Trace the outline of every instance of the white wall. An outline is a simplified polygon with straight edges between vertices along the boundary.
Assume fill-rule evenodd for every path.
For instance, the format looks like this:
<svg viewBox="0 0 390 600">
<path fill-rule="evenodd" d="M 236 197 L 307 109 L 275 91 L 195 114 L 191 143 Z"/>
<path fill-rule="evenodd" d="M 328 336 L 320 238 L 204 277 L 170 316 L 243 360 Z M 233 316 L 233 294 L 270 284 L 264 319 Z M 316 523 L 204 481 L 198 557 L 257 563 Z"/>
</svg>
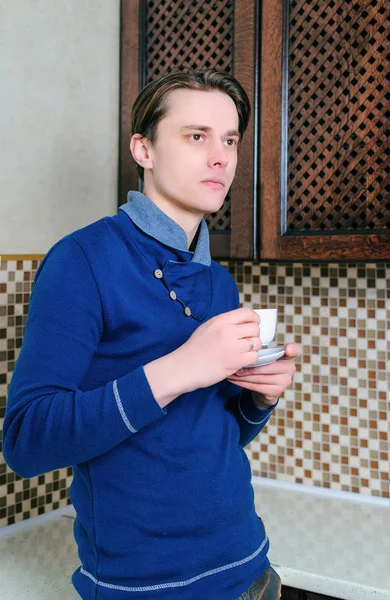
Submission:
<svg viewBox="0 0 390 600">
<path fill-rule="evenodd" d="M 52 244 L 64 235 L 105 215 L 115 213 L 117 204 L 118 135 L 119 127 L 119 60 L 120 0 L 0 0 L 0 254 L 45 253 Z"/>
</svg>

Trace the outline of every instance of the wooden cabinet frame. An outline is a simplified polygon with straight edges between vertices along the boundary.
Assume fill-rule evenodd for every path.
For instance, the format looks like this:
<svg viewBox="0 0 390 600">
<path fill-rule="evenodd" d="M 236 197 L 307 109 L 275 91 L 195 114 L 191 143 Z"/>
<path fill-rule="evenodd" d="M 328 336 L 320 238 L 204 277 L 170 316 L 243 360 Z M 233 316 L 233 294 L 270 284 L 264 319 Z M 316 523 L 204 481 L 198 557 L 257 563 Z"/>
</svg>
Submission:
<svg viewBox="0 0 390 600">
<path fill-rule="evenodd" d="M 132 106 L 140 90 L 141 84 L 140 35 L 140 7 L 143 0 L 121 0 L 121 24 L 120 49 L 121 53 L 120 76 L 121 85 L 120 96 L 120 139 L 118 185 L 118 206 L 126 203 L 128 190 L 138 190 L 138 177 L 135 163 L 131 155 L 129 147 L 131 135 L 131 112 Z"/>
<path fill-rule="evenodd" d="M 287 115 L 288 107 L 286 95 L 288 73 L 287 68 L 288 50 L 286 41 L 288 37 L 286 12 L 289 0 L 262 0 L 261 56 L 260 65 L 260 181 L 260 255 L 262 259 L 273 260 L 336 260 L 367 261 L 390 260 L 390 231 L 367 233 L 352 233 L 328 234 L 286 233 L 285 220 L 287 208 L 286 164 L 287 158 Z"/>
</svg>

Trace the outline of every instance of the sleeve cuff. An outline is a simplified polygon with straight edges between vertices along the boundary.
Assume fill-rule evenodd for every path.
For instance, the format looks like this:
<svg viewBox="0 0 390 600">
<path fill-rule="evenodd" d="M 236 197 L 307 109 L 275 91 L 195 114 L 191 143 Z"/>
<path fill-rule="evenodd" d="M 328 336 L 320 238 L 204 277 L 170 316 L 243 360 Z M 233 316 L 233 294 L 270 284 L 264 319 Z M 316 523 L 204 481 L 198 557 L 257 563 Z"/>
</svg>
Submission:
<svg viewBox="0 0 390 600">
<path fill-rule="evenodd" d="M 166 410 L 160 407 L 154 396 L 144 371 L 143 365 L 135 370 L 113 382 L 113 392 L 118 409 L 124 423 L 131 433 L 135 433 L 142 428 L 165 415 L 166 415 Z"/>
<path fill-rule="evenodd" d="M 266 410 L 258 409 L 252 397 L 250 390 L 242 390 L 238 400 L 238 408 L 241 415 L 244 420 L 250 424 L 255 425 L 259 425 L 266 422 L 279 402 L 279 397 L 276 403 Z"/>
</svg>

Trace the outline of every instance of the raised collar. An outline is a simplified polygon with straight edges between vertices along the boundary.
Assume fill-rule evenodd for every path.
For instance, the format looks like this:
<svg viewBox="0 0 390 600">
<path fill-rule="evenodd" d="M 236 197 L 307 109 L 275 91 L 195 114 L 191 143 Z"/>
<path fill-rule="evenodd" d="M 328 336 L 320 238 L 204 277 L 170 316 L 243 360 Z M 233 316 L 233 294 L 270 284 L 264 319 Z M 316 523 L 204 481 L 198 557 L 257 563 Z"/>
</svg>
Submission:
<svg viewBox="0 0 390 600">
<path fill-rule="evenodd" d="M 188 251 L 188 241 L 187 236 L 184 230 L 158 207 L 150 199 L 140 192 L 136 191 L 128 191 L 127 203 L 120 207 L 141 230 L 166 245 L 181 251 L 185 251 L 192 255 L 191 262 L 197 262 L 209 267 L 211 263 L 209 233 L 207 225 L 203 218 L 200 224 L 200 229 L 195 252 Z"/>
</svg>

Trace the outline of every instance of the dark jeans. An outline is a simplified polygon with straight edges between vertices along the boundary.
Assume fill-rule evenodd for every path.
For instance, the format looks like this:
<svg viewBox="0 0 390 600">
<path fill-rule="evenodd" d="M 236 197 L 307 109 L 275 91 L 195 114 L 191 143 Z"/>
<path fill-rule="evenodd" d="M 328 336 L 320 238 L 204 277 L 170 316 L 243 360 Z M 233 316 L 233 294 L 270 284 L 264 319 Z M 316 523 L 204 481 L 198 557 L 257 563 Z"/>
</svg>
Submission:
<svg viewBox="0 0 390 600">
<path fill-rule="evenodd" d="M 236 600 L 279 600 L 281 597 L 281 580 L 279 576 L 272 567 L 269 567 L 250 587 L 247 591 L 240 595 Z"/>
</svg>

